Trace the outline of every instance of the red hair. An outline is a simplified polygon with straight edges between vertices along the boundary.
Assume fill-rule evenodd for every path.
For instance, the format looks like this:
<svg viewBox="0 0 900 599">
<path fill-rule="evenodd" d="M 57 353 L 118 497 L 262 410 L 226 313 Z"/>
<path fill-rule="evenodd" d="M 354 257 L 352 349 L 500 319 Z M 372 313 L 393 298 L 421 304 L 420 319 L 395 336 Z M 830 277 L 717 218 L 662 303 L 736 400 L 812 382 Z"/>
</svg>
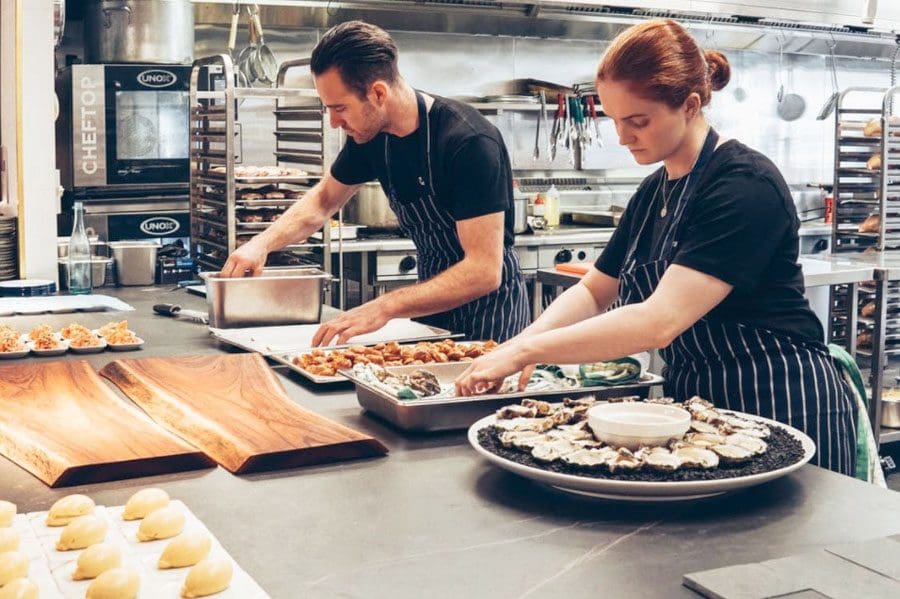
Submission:
<svg viewBox="0 0 900 599">
<path fill-rule="evenodd" d="M 686 29 L 672 19 L 648 21 L 631 27 L 618 35 L 603 56 L 597 70 L 597 82 L 611 80 L 630 83 L 642 97 L 664 103 L 674 108 L 681 106 L 691 93 L 698 93 L 703 107 L 710 102 L 711 92 L 724 88 L 730 79 L 731 72 L 728 60 L 722 53 L 715 50 L 703 50 Z"/>
</svg>

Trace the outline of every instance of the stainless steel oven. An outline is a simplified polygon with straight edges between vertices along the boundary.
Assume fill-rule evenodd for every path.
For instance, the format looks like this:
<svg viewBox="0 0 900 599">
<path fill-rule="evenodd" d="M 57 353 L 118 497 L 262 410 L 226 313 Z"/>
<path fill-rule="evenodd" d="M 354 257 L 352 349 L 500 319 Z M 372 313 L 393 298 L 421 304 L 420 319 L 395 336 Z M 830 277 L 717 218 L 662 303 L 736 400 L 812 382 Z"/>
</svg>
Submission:
<svg viewBox="0 0 900 599">
<path fill-rule="evenodd" d="M 131 191 L 187 188 L 189 181 L 189 85 L 190 65 L 73 65 L 62 70 L 56 84 L 62 110 L 57 125 L 57 160 L 65 190 L 87 202 L 96 196 Z"/>
</svg>

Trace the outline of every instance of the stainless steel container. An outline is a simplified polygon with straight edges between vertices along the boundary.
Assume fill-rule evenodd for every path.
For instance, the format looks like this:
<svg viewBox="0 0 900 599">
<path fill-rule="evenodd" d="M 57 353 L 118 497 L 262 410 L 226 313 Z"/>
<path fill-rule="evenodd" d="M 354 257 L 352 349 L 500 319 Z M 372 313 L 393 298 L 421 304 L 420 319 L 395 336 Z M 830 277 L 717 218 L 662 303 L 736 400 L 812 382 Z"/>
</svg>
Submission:
<svg viewBox="0 0 900 599">
<path fill-rule="evenodd" d="M 128 286 L 151 285 L 155 283 L 157 253 L 160 246 L 156 241 L 118 241 L 108 243 L 116 262 L 117 280 L 119 286 Z"/>
<path fill-rule="evenodd" d="M 109 249 L 106 242 L 90 239 L 90 249 L 92 256 L 109 257 Z M 59 241 L 57 245 L 58 258 L 67 258 L 69 246 L 68 241 Z"/>
<path fill-rule="evenodd" d="M 882 425 L 886 427 L 895 428 L 900 428 L 900 395 L 892 396 L 882 397 Z"/>
<path fill-rule="evenodd" d="M 320 321 L 323 302 L 323 296 L 331 276 L 318 268 L 274 268 L 264 270 L 260 276 L 252 277 L 230 278 L 221 277 L 219 273 L 202 273 L 201 278 L 205 279 L 210 326 L 216 328 L 226 328 L 316 323 Z"/>
<path fill-rule="evenodd" d="M 651 387 L 660 385 L 665 381 L 662 377 L 646 372 L 639 382 L 610 387 L 580 387 L 550 390 L 517 392 L 505 394 L 491 394 L 462 397 L 423 398 L 413 401 L 400 399 L 357 378 L 352 370 L 348 369 L 339 373 L 355 383 L 358 403 L 365 409 L 377 415 L 405 431 L 426 432 L 467 428 L 476 421 L 504 406 L 515 403 L 526 397 L 538 398 L 547 401 L 558 401 L 565 397 L 573 398 L 588 395 L 601 399 L 634 395 L 643 398 L 648 397 Z M 442 385 L 451 383 L 467 369 L 469 364 L 465 362 L 445 363 L 387 367 L 388 372 L 408 375 L 414 370 L 424 368 L 435 375 Z"/>
<path fill-rule="evenodd" d="M 105 286 L 107 282 L 107 276 L 108 266 L 112 263 L 113 259 L 108 257 L 92 256 L 91 261 L 92 269 L 92 287 L 95 288 Z M 68 258 L 60 258 L 58 262 L 59 285 L 61 289 L 68 289 Z"/>
<path fill-rule="evenodd" d="M 379 182 L 370 182 L 361 186 L 357 193 L 344 207 L 343 218 L 349 223 L 361 225 L 374 229 L 385 230 L 396 230 L 400 228 L 397 216 L 390 208 L 389 201 Z"/>
<path fill-rule="evenodd" d="M 528 229 L 527 217 L 528 207 L 528 197 L 522 197 L 520 198 L 514 198 L 514 234 L 525 233 Z"/>
<path fill-rule="evenodd" d="M 194 27 L 193 5 L 189 0 L 88 0 L 85 9 L 85 51 L 87 63 L 138 63 L 189 64 L 193 63 Z"/>
</svg>

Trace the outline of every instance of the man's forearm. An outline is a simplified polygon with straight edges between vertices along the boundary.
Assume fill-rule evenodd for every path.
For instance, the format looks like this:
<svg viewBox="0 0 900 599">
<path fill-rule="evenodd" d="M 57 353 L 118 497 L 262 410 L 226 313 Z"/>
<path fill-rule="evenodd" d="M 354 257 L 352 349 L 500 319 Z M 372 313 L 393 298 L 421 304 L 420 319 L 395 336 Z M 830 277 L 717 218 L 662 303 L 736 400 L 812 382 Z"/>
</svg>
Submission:
<svg viewBox="0 0 900 599">
<path fill-rule="evenodd" d="M 485 269 L 476 264 L 467 263 L 465 259 L 429 280 L 396 290 L 382 296 L 377 299 L 391 318 L 403 317 L 408 318 L 424 316 L 447 311 L 472 301 L 497 289 L 494 285 L 485 283 L 484 277 Z"/>
</svg>

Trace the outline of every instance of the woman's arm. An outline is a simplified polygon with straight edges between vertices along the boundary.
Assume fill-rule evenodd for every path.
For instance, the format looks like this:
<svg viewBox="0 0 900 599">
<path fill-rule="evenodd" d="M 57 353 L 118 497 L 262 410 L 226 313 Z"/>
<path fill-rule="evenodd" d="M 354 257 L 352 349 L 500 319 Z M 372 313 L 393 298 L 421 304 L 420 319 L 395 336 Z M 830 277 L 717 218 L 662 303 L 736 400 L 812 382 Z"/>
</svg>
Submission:
<svg viewBox="0 0 900 599">
<path fill-rule="evenodd" d="M 457 392 L 464 395 L 482 393 L 494 388 L 506 377 L 532 364 L 544 362 L 560 364 L 593 362 L 615 359 L 638 352 L 665 347 L 726 298 L 732 290 L 732 286 L 714 277 L 686 267 L 675 265 L 668 268 L 654 293 L 644 302 L 629 305 L 553 330 L 547 330 L 509 342 L 475 361 L 457 381 Z"/>
</svg>

